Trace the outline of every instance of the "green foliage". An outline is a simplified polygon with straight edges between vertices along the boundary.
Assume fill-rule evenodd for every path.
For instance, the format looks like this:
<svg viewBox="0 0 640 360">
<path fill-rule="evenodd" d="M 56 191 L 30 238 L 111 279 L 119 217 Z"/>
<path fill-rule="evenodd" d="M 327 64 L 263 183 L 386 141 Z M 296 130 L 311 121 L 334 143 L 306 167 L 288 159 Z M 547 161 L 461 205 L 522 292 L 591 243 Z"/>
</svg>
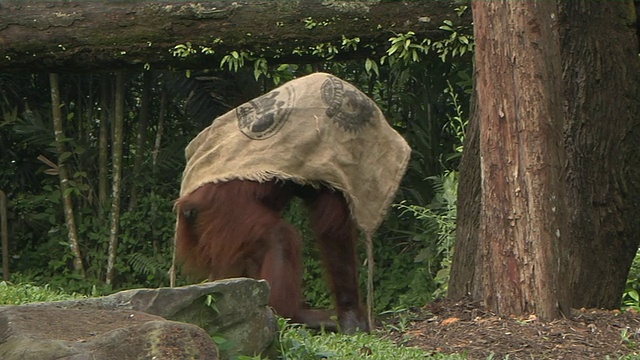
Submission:
<svg viewBox="0 0 640 360">
<path fill-rule="evenodd" d="M 381 312 L 422 306 L 436 298 L 444 297 L 446 293 L 453 248 L 455 238 L 457 173 L 451 171 L 445 175 L 428 178 L 437 193 L 429 206 L 410 205 L 405 200 L 394 206 L 390 217 L 401 224 L 395 225 L 386 225 L 391 227 L 388 233 L 383 233 L 376 239 L 375 248 L 376 269 L 375 276 L 375 311 Z"/>
<path fill-rule="evenodd" d="M 220 312 L 217 306 L 217 299 L 215 295 L 209 294 L 206 297 L 205 301 L 205 305 L 208 307 L 209 307 L 214 310 L 217 314 L 220 314 Z"/>
<path fill-rule="evenodd" d="M 350 39 L 342 35 L 342 40 L 341 44 L 342 48 L 343 48 L 348 51 L 356 51 L 358 48 L 358 44 L 360 43 L 360 39 L 359 37 L 355 37 Z"/>
<path fill-rule="evenodd" d="M 410 324 L 417 319 L 417 314 L 409 309 L 403 308 L 396 308 L 389 310 L 385 311 L 380 314 L 383 318 L 383 328 L 386 331 L 393 331 L 402 333 L 406 332 Z M 385 320 L 384 319 L 391 319 L 391 321 Z"/>
<path fill-rule="evenodd" d="M 346 335 L 337 333 L 313 332 L 302 326 L 289 324 L 281 320 L 280 324 L 281 332 L 278 343 L 279 349 L 279 359 L 313 360 L 318 359 L 409 359 L 465 359 L 457 355 L 434 355 L 421 349 L 410 347 L 402 347 L 381 338 L 381 334 L 366 334 Z"/>
<path fill-rule="evenodd" d="M 35 302 L 43 302 L 78 299 L 85 297 L 76 293 L 68 294 L 61 290 L 53 290 L 48 284 L 42 287 L 33 285 L 26 283 L 18 284 L 14 284 L 3 281 L 0 284 L 0 305 L 20 305 Z"/>
<path fill-rule="evenodd" d="M 448 81 L 443 93 L 449 110 L 445 115 L 447 119 L 443 131 L 450 139 L 449 152 L 441 153 L 445 170 L 439 175 L 431 176 L 420 178 L 422 183 L 431 184 L 429 192 L 413 187 L 405 191 L 412 196 L 414 203 L 410 202 L 407 196 L 394 207 L 400 213 L 392 213 L 389 219 L 394 221 L 387 221 L 386 226 L 405 241 L 400 244 L 401 252 L 395 251 L 384 243 L 376 245 L 382 248 L 382 252 L 376 252 L 377 264 L 394 264 L 381 270 L 388 279 L 379 279 L 380 283 L 376 285 L 376 307 L 377 311 L 401 308 L 408 308 L 422 305 L 434 299 L 446 296 L 453 251 L 457 214 L 457 196 L 458 174 L 455 168 L 462 151 L 468 119 L 463 112 L 460 93 L 470 85 L 461 79 L 459 86 L 454 86 Z M 411 171 L 424 175 L 419 160 L 414 158 L 405 181 L 412 179 Z M 420 131 L 416 131 L 417 141 L 425 141 L 428 137 Z M 426 203 L 425 193 L 431 194 L 431 200 L 426 206 L 420 203 Z M 383 259 L 389 254 L 393 254 L 391 259 Z M 426 142 L 422 143 L 426 147 L 431 145 Z"/>
<path fill-rule="evenodd" d="M 94 91 L 96 83 L 89 75 L 63 79 L 63 110 L 67 151 L 63 155 L 71 176 L 70 189 L 87 278 L 74 273 L 62 208 L 56 165 L 58 158 L 52 145 L 53 136 L 47 95 L 40 90 L 48 87 L 45 76 L 36 75 L 20 82 L 20 100 L 29 98 L 29 111 L 17 111 L 13 102 L 0 102 L 5 118 L 0 125 L 0 148 L 15 152 L 0 171 L 0 184 L 16 191 L 10 193 L 12 256 L 11 267 L 14 275 L 34 282 L 81 293 L 107 293 L 124 288 L 168 285 L 167 271 L 171 262 L 174 219 L 172 207 L 178 192 L 185 145 L 203 126 L 186 117 L 185 106 L 174 93 L 164 125 L 170 137 L 164 138 L 156 169 L 145 159 L 141 174 L 131 174 L 134 155 L 142 150 L 144 159 L 152 158 L 149 144 L 137 150 L 134 130 L 125 133 L 124 186 L 115 280 L 110 287 L 103 284 L 109 237 L 108 218 L 110 203 L 99 204 L 97 197 L 98 161 L 97 146 L 99 124 L 95 119 L 98 110 Z M 390 38 L 387 50 L 367 59 L 344 62 L 333 61 L 336 55 L 361 50 L 368 45 L 359 38 L 342 36 L 339 40 L 294 50 L 298 54 L 319 59 L 315 64 L 279 64 L 266 61 L 278 50 L 237 48 L 221 53 L 221 38 L 204 47 L 189 43 L 177 45 L 171 51 L 174 56 L 184 58 L 199 52 L 216 56 L 222 60 L 206 73 L 217 81 L 215 88 L 241 84 L 245 73 L 252 74 L 255 81 L 243 89 L 254 96 L 257 88 L 265 91 L 286 81 L 316 71 L 330 72 L 355 84 L 376 101 L 394 127 L 407 139 L 414 151 L 397 199 L 401 206 L 394 208 L 374 239 L 376 270 L 374 281 L 376 312 L 420 305 L 445 293 L 450 244 L 455 222 L 455 205 L 450 201 L 466 123 L 462 110 L 469 104 L 472 38 L 450 21 L 442 25 L 451 36 L 438 41 L 417 38 L 416 33 L 397 34 Z M 319 253 L 306 222 L 306 210 L 297 202 L 291 206 L 287 218 L 301 231 L 304 241 L 304 295 L 309 305 L 323 307 L 332 306 Z M 142 91 L 140 78 L 132 78 L 128 84 L 126 129 L 136 129 L 138 117 L 137 111 Z M 228 95 L 211 90 L 212 98 L 229 107 L 247 100 L 244 93 Z M 130 209 L 128 196 L 134 187 L 142 190 L 137 207 Z M 173 87 L 162 74 L 151 95 L 159 98 L 160 89 Z M 309 29 L 330 25 L 330 20 L 308 19 L 305 24 Z M 155 130 L 159 107 L 151 107 L 149 131 Z M 27 186 L 10 181 L 19 168 Z M 362 266 L 361 285 L 365 288 L 366 270 Z M 18 86 L 4 86 L 0 92 L 5 97 L 7 90 Z M 365 260 L 364 249 L 360 249 L 360 259 Z M 86 93 L 75 91 L 91 89 Z"/>
<path fill-rule="evenodd" d="M 237 72 L 240 68 L 244 67 L 245 62 L 250 58 L 250 53 L 243 51 L 233 51 L 228 54 L 223 56 L 220 65 L 221 68 L 224 68 L 225 65 L 227 65 L 229 71 Z"/>
<path fill-rule="evenodd" d="M 472 35 L 465 33 L 469 30 L 461 26 L 455 26 L 451 20 L 445 20 L 443 25 L 438 28 L 449 32 L 449 36 L 443 40 L 433 41 L 430 39 L 418 39 L 415 33 L 411 31 L 404 34 L 397 34 L 389 39 L 390 46 L 386 51 L 386 55 L 380 58 L 380 63 L 383 64 L 387 61 L 392 65 L 400 62 L 405 66 L 423 61 L 424 57 L 433 51 L 443 63 L 452 58 L 460 57 L 473 52 L 474 45 Z"/>
<path fill-rule="evenodd" d="M 189 57 L 188 56 L 197 52 L 192 46 L 193 45 L 189 42 L 185 43 L 187 44 L 179 44 L 173 47 L 170 51 L 174 57 L 185 58 Z"/>
<path fill-rule="evenodd" d="M 625 328 L 621 330 L 621 342 L 629 349 L 637 349 L 638 345 L 636 339 L 637 335 L 637 331 L 628 331 L 631 329 L 627 328 Z"/>
<path fill-rule="evenodd" d="M 404 34 L 397 34 L 389 38 L 389 46 L 384 55 L 377 59 L 366 58 L 364 67 L 369 75 L 380 75 L 378 63 L 382 65 L 387 64 L 394 66 L 408 67 L 427 61 L 429 53 L 433 53 L 444 62 L 470 54 L 473 50 L 473 37 L 469 28 L 457 25 L 452 20 L 445 20 L 439 29 L 449 32 L 449 36 L 441 40 L 435 41 L 428 39 L 417 39 L 415 32 L 410 31 Z M 260 56 L 259 52 L 268 53 L 274 58 L 279 58 L 282 53 L 281 49 L 262 49 L 258 52 L 254 49 L 239 48 L 231 51 L 221 57 L 220 68 L 226 68 L 230 71 L 237 72 L 248 63 L 252 64 L 256 79 L 263 75 L 269 78 L 268 73 L 270 67 L 264 56 Z M 331 42 L 319 43 L 309 47 L 297 47 L 292 50 L 292 55 L 306 56 L 311 55 L 322 61 L 332 61 L 339 52 L 356 52 L 360 47 L 360 37 L 348 38 L 343 34 L 339 43 Z M 189 41 L 184 44 L 177 44 L 170 51 L 173 56 L 183 59 L 198 52 Z M 311 30 L 317 27 L 323 27 L 330 26 L 336 19 L 319 20 L 309 17 L 303 20 L 304 29 Z M 200 46 L 200 53 L 211 55 L 216 54 L 216 47 L 224 42 L 219 38 L 214 40 L 211 46 Z M 461 6 L 455 9 L 459 17 L 467 10 L 467 6 Z M 283 26 L 283 22 L 278 22 L 275 26 Z M 361 46 L 372 48 L 371 45 L 365 44 Z"/>
<path fill-rule="evenodd" d="M 45 243 L 39 239 L 25 238 L 16 238 L 23 246 L 19 249 L 13 249 L 14 258 L 19 259 L 12 268 L 22 276 L 41 284 L 47 284 L 67 290 L 87 294 L 93 292 L 108 293 L 114 290 L 102 284 L 105 268 L 108 244 L 108 223 L 104 217 L 97 217 L 89 208 L 84 208 L 77 212 L 78 234 L 82 241 L 81 253 L 83 254 L 87 278 L 85 279 L 74 273 L 70 265 L 73 259 L 69 247 L 66 228 L 59 210 L 60 193 L 52 189 L 51 194 L 36 195 L 29 199 L 14 203 L 14 210 L 32 219 L 37 228 L 48 229 Z M 168 286 L 169 281 L 167 272 L 171 265 L 174 218 L 172 212 L 172 201 L 155 194 L 148 194 L 140 199 L 138 210 L 123 212 L 121 219 L 122 232 L 120 236 L 116 267 L 118 275 L 116 281 L 117 287 L 149 287 Z M 45 210 L 36 210 L 44 205 Z"/>
<path fill-rule="evenodd" d="M 417 39 L 414 32 L 410 31 L 405 34 L 399 34 L 389 39 L 391 45 L 386 52 L 387 55 L 382 57 L 380 61 L 383 65 L 386 60 L 393 66 L 398 61 L 402 62 L 405 66 L 411 63 L 415 63 L 420 62 L 423 55 L 427 55 L 430 49 L 431 41 L 430 39 L 424 39 L 420 41 Z"/>
<path fill-rule="evenodd" d="M 116 267 L 118 274 L 113 286 L 105 286 L 103 282 L 108 245 L 110 203 L 99 204 L 97 197 L 98 169 L 97 136 L 100 124 L 93 119 L 83 119 L 93 113 L 80 101 L 67 101 L 62 108 L 65 119 L 65 144 L 67 151 L 58 158 L 52 145 L 53 135 L 48 102 L 42 101 L 43 109 L 34 106 L 31 110 L 20 113 L 3 127 L 0 131 L 10 130 L 15 139 L 12 148 L 33 150 L 36 167 L 24 168 L 30 172 L 30 191 L 9 191 L 9 206 L 11 219 L 11 275 L 39 284 L 49 284 L 53 287 L 83 293 L 107 293 L 123 287 L 156 286 L 168 285 L 167 271 L 171 263 L 174 219 L 172 208 L 179 186 L 179 176 L 176 169 L 182 168 L 184 143 L 193 136 L 193 132 L 186 134 L 184 122 L 172 121 L 169 113 L 165 127 L 172 135 L 155 157 L 155 169 L 149 160 L 144 161 L 141 175 L 131 176 L 132 157 L 138 150 L 133 146 L 132 133 L 125 135 L 130 153 L 125 155 L 123 208 L 120 225 L 121 229 Z M 70 250 L 62 206 L 56 162 L 64 160 L 70 173 L 69 190 L 73 202 L 75 219 L 86 275 L 84 279 L 73 271 L 73 256 Z M 128 207 L 128 192 L 132 186 L 150 190 L 138 197 L 136 209 Z M 125 118 L 127 128 L 134 129 L 138 114 L 131 110 Z M 30 85 L 37 89 L 45 88 L 49 85 L 40 82 L 47 77 L 34 76 Z M 131 95 L 136 96 L 141 93 L 136 86 L 136 79 L 131 79 Z M 0 170 L 0 182 L 12 175 Z M 83 77 L 76 86 L 82 88 L 82 80 L 89 79 L 88 86 L 92 85 L 90 77 Z M 145 159 L 151 159 L 151 148 L 145 148 Z M 193 131 L 193 125 L 189 125 L 189 131 Z"/>
<path fill-rule="evenodd" d="M 374 277 L 374 313 L 380 313 L 393 308 L 422 306 L 431 300 L 430 294 L 435 290 L 431 275 L 427 268 L 415 262 L 414 247 L 403 237 L 397 240 L 402 240 L 406 242 L 395 242 L 395 239 L 387 242 L 375 241 L 374 255 L 376 263 Z M 360 276 L 364 278 L 364 272 Z M 360 282 L 365 284 L 364 279 Z"/>
<path fill-rule="evenodd" d="M 172 212 L 173 204 L 173 199 L 154 193 L 150 193 L 141 198 L 138 208 L 134 211 L 125 211 L 121 217 L 121 227 L 123 231 L 120 237 L 118 253 L 120 262 L 118 265 L 119 281 L 136 286 L 169 286 L 168 271 L 171 265 L 175 217 Z"/>
<path fill-rule="evenodd" d="M 632 354 L 628 354 L 630 355 L 625 355 L 618 358 L 618 360 L 640 360 L 640 355 Z M 607 356 L 606 359 L 612 359 L 614 358 L 610 358 L 612 357 Z"/>
<path fill-rule="evenodd" d="M 472 39 L 469 35 L 464 34 L 467 29 L 460 26 L 455 26 L 451 20 L 445 20 L 443 25 L 438 28 L 449 32 L 449 36 L 443 40 L 434 43 L 433 46 L 436 51 L 443 62 L 447 60 L 447 56 L 453 57 L 462 56 L 468 53 L 473 52 L 474 46 Z"/>
<path fill-rule="evenodd" d="M 446 296 L 454 246 L 457 215 L 457 193 L 458 177 L 457 172 L 452 171 L 440 176 L 434 176 L 427 178 L 433 183 L 436 193 L 432 203 L 429 207 L 414 205 L 407 205 L 404 201 L 396 206 L 403 211 L 403 215 L 413 216 L 416 220 L 415 228 L 406 232 L 412 236 L 412 240 L 419 244 L 421 250 L 416 254 L 414 262 L 422 264 L 425 269 L 429 269 L 431 273 L 436 272 L 432 280 L 436 288 L 433 294 L 434 299 Z"/>
<path fill-rule="evenodd" d="M 463 152 L 463 147 L 466 136 L 466 130 L 468 126 L 469 120 L 467 116 L 465 116 L 460 99 L 461 96 L 456 92 L 456 90 L 448 80 L 447 82 L 448 86 L 445 92 L 449 95 L 447 99 L 452 111 L 446 115 L 448 120 L 446 128 L 455 141 L 453 143 L 453 152 L 444 160 L 448 163 L 461 157 Z M 460 79 L 461 86 L 460 88 L 466 91 L 471 89 L 471 79 Z M 462 73 L 461 75 L 465 75 L 467 73 Z"/>
<path fill-rule="evenodd" d="M 638 251 L 635 256 L 633 261 L 627 278 L 625 291 L 622 296 L 622 310 L 629 310 L 631 309 L 639 313 L 640 311 L 640 251 Z"/>
<path fill-rule="evenodd" d="M 314 237 L 309 225 L 307 211 L 302 202 L 298 199 L 294 199 L 285 215 L 285 220 L 290 223 L 299 230 L 303 240 L 303 253 L 304 267 L 303 280 L 304 298 L 311 306 L 325 308 L 331 306 L 332 302 L 331 296 L 328 288 L 320 254 Z"/>
</svg>

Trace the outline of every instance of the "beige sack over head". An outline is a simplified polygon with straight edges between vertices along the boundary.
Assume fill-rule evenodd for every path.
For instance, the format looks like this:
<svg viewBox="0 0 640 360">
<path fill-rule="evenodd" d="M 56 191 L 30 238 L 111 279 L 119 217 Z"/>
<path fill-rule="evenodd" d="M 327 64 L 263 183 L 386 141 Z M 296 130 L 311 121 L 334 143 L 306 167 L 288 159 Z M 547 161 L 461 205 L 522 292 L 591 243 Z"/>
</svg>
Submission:
<svg viewBox="0 0 640 360">
<path fill-rule="evenodd" d="M 343 192 L 350 206 L 353 218 L 361 230 L 370 236 L 381 223 L 406 169 L 411 151 L 407 143 L 388 123 L 375 103 L 352 85 L 334 76 L 324 73 L 316 73 L 289 82 L 217 118 L 186 147 L 187 164 L 183 176 L 180 195 L 185 196 L 208 182 L 216 183 L 236 179 L 263 181 L 285 179 L 316 186 L 323 184 Z"/>
</svg>

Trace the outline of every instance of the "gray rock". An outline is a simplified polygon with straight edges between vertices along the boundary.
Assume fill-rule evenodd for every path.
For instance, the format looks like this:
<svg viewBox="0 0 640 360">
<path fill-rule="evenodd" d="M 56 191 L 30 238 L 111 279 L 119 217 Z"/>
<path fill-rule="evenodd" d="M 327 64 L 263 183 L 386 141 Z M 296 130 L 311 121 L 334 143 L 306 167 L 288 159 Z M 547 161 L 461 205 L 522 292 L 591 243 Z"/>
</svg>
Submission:
<svg viewBox="0 0 640 360">
<path fill-rule="evenodd" d="M 69 353 L 56 358 L 82 359 L 89 350 L 94 359 L 153 359 L 161 345 L 166 353 L 156 359 L 217 359 L 217 354 L 203 353 L 198 351 L 210 351 L 200 333 L 192 328 L 203 330 L 212 346 L 209 335 L 224 338 L 226 342 L 220 351 L 220 358 L 225 359 L 235 355 L 251 355 L 263 353 L 272 344 L 277 332 L 276 318 L 268 305 L 269 288 L 267 282 L 250 279 L 231 279 L 176 288 L 144 289 L 128 290 L 104 297 L 6 307 L 0 307 L 0 359 L 49 359 L 40 355 L 54 351 L 58 354 Z M 135 357 L 109 357 L 115 354 L 115 349 L 122 348 L 124 343 L 140 350 Z M 57 331 L 47 330 L 48 337 L 40 336 L 47 326 L 36 326 L 60 318 Z M 40 352 L 36 353 L 34 343 L 39 343 Z M 173 357 L 168 349 L 174 349 L 177 357 Z"/>
<path fill-rule="evenodd" d="M 103 360 L 112 359 L 124 360 L 151 359 L 200 359 L 215 360 L 219 359 L 217 347 L 206 332 L 195 325 L 165 320 L 160 317 L 136 311 L 114 310 L 68 309 L 22 306 L 10 306 L 0 308 L 0 358 L 8 360 L 16 359 L 31 360 L 68 359 L 72 360 L 91 359 Z"/>
</svg>

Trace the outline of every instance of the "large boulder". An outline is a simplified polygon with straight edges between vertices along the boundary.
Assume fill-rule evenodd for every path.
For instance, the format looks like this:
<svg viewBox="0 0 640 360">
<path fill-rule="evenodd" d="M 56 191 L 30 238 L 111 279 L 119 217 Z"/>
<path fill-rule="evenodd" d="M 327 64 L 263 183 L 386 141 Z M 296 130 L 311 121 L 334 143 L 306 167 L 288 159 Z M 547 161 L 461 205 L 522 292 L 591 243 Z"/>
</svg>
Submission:
<svg viewBox="0 0 640 360">
<path fill-rule="evenodd" d="M 175 288 L 143 289 L 128 290 L 104 297 L 67 301 L 0 307 L 0 359 L 156 359 L 209 359 L 228 358 L 234 355 L 250 355 L 263 353 L 274 340 L 277 329 L 277 324 L 273 313 L 267 305 L 269 288 L 267 282 L 248 279 L 231 279 L 209 283 Z M 226 342 L 219 355 L 210 335 L 224 338 Z"/>
<path fill-rule="evenodd" d="M 0 358 L 8 360 L 17 359 L 30 360 L 79 359 L 176 359 L 201 359 L 219 360 L 218 349 L 204 330 L 194 325 L 166 320 L 160 317 L 136 311 L 63 309 L 40 307 L 16 306 L 0 308 L 0 327 L 2 331 L 0 338 Z"/>
</svg>

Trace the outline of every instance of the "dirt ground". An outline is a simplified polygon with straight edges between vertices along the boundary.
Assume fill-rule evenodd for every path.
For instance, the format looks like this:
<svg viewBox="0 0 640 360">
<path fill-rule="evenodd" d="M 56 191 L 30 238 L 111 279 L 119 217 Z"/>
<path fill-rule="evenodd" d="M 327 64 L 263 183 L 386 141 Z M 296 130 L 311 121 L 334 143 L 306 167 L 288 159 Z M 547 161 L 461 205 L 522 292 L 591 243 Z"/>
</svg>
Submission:
<svg viewBox="0 0 640 360">
<path fill-rule="evenodd" d="M 598 310 L 575 310 L 571 319 L 563 319 L 550 322 L 539 321 L 534 315 L 527 318 L 501 318 L 469 302 L 445 300 L 431 304 L 408 315 L 400 316 L 391 322 L 396 329 L 388 336 L 399 345 L 419 347 L 433 353 L 464 354 L 470 359 L 594 359 L 615 359 L 627 355 L 640 353 L 640 315 L 632 310 L 627 312 Z"/>
</svg>

